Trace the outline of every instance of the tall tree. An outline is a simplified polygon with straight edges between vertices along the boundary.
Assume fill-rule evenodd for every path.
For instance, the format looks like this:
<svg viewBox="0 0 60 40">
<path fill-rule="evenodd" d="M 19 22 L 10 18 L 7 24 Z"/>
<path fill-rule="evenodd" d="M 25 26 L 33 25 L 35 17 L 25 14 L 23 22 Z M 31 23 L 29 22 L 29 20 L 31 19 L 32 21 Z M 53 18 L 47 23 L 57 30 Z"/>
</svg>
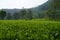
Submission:
<svg viewBox="0 0 60 40">
<path fill-rule="evenodd" d="M 58 13 L 60 9 L 60 5 L 58 4 L 60 4 L 60 0 L 49 0 L 49 6 L 48 13 L 49 19 L 52 19 L 57 20 L 57 18 L 60 19 L 58 17 L 59 13 Z"/>
<path fill-rule="evenodd" d="M 16 11 L 13 15 L 13 17 L 15 20 L 20 19 L 20 14 L 17 12 Z"/>
<path fill-rule="evenodd" d="M 12 18 L 12 17 L 11 13 L 8 13 L 6 18 L 7 20 L 11 20 Z"/>
<path fill-rule="evenodd" d="M 0 16 L 2 20 L 4 19 L 6 15 L 6 11 L 1 10 L 0 12 Z"/>
<path fill-rule="evenodd" d="M 31 20 L 33 17 L 32 11 L 29 9 L 27 9 L 26 12 L 26 18 L 25 19 Z"/>
<path fill-rule="evenodd" d="M 20 17 L 21 19 L 25 19 L 26 13 L 26 9 L 22 9 L 20 12 Z"/>
</svg>

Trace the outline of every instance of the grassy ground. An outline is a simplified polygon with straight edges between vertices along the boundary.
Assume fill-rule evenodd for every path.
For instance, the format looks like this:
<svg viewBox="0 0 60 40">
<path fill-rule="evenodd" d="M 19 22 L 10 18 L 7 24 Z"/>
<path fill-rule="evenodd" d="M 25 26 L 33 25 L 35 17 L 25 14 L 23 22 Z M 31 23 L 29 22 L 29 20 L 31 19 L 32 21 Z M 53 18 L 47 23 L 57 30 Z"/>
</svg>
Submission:
<svg viewBox="0 0 60 40">
<path fill-rule="evenodd" d="M 0 40 L 60 40 L 60 21 L 48 21 L 44 20 L 46 21 L 42 20 L 0 20 Z"/>
</svg>

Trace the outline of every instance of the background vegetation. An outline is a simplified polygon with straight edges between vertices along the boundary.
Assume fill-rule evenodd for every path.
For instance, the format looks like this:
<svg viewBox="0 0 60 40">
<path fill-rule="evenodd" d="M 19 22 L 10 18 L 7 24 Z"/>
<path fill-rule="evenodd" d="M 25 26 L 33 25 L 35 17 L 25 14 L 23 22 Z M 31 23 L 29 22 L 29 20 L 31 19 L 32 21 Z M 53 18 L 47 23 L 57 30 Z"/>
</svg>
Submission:
<svg viewBox="0 0 60 40">
<path fill-rule="evenodd" d="M 48 1 L 45 5 L 41 7 L 42 8 L 40 11 L 41 12 L 33 13 L 31 9 L 23 9 L 25 8 L 22 9 L 18 12 L 16 12 L 11 15 L 11 13 L 7 13 L 6 11 L 2 10 L 0 10 L 0 19 L 2 20 L 6 19 L 4 20 L 18 20 L 23 19 L 27 20 L 36 19 L 40 19 L 44 18 L 45 19 L 58 21 L 60 20 L 60 7 L 59 3 L 60 5 L 60 0 L 48 0 Z M 44 6 L 46 5 L 50 5 L 46 7 L 44 8 Z M 35 10 L 37 10 L 36 8 Z M 42 9 L 43 11 L 41 11 Z M 47 4 L 47 3 L 48 3 L 49 4 Z M 48 7 L 48 10 L 47 8 Z M 44 9 L 46 9 L 44 10 L 43 9 Z"/>
</svg>

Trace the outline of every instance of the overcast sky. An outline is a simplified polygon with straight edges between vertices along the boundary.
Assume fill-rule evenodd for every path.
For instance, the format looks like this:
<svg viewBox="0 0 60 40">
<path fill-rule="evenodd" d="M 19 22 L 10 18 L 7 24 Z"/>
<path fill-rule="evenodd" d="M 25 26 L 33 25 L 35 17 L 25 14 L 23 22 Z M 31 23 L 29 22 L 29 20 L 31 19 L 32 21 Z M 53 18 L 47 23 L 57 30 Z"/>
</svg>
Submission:
<svg viewBox="0 0 60 40">
<path fill-rule="evenodd" d="M 8 9 L 19 8 L 20 9 L 24 7 L 24 8 L 28 8 L 35 7 L 42 4 L 48 0 L 0 0 L 0 9 L 10 8 Z"/>
</svg>

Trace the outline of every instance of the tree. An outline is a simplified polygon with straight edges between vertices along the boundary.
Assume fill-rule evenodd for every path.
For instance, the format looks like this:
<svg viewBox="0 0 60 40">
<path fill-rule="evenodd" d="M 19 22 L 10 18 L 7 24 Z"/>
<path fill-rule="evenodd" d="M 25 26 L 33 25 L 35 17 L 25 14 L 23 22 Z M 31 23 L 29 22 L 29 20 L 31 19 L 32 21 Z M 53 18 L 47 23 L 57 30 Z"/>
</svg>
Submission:
<svg viewBox="0 0 60 40">
<path fill-rule="evenodd" d="M 20 13 L 16 12 L 13 14 L 13 17 L 15 20 L 20 19 Z"/>
<path fill-rule="evenodd" d="M 6 18 L 7 20 L 11 20 L 12 18 L 11 13 L 8 13 Z"/>
<path fill-rule="evenodd" d="M 4 19 L 6 15 L 6 11 L 1 10 L 0 12 L 0 16 L 2 20 Z"/>
<path fill-rule="evenodd" d="M 44 12 L 39 12 L 37 16 L 39 17 L 37 18 L 45 18 L 46 14 L 46 11 L 42 11 Z"/>
<path fill-rule="evenodd" d="M 13 18 L 17 20 L 18 19 L 25 19 L 26 14 L 26 10 L 24 9 L 23 8 L 20 12 L 16 12 L 13 14 Z"/>
<path fill-rule="evenodd" d="M 22 9 L 21 11 L 17 13 L 16 11 L 13 15 L 14 19 L 24 19 L 29 20 L 27 19 L 31 20 L 33 17 L 32 16 L 32 12 L 29 8 L 28 10 L 26 9 Z"/>
<path fill-rule="evenodd" d="M 26 18 L 25 19 L 31 20 L 33 17 L 32 11 L 29 9 L 26 11 Z"/>
<path fill-rule="evenodd" d="M 48 15 L 49 19 L 58 20 L 59 18 L 59 13 L 60 7 L 59 3 L 60 5 L 60 0 L 50 0 L 49 6 L 50 4 L 48 11 Z"/>
<path fill-rule="evenodd" d="M 20 13 L 20 17 L 21 19 L 25 19 L 26 14 L 26 12 L 27 14 L 26 9 L 22 9 L 19 13 Z"/>
</svg>

